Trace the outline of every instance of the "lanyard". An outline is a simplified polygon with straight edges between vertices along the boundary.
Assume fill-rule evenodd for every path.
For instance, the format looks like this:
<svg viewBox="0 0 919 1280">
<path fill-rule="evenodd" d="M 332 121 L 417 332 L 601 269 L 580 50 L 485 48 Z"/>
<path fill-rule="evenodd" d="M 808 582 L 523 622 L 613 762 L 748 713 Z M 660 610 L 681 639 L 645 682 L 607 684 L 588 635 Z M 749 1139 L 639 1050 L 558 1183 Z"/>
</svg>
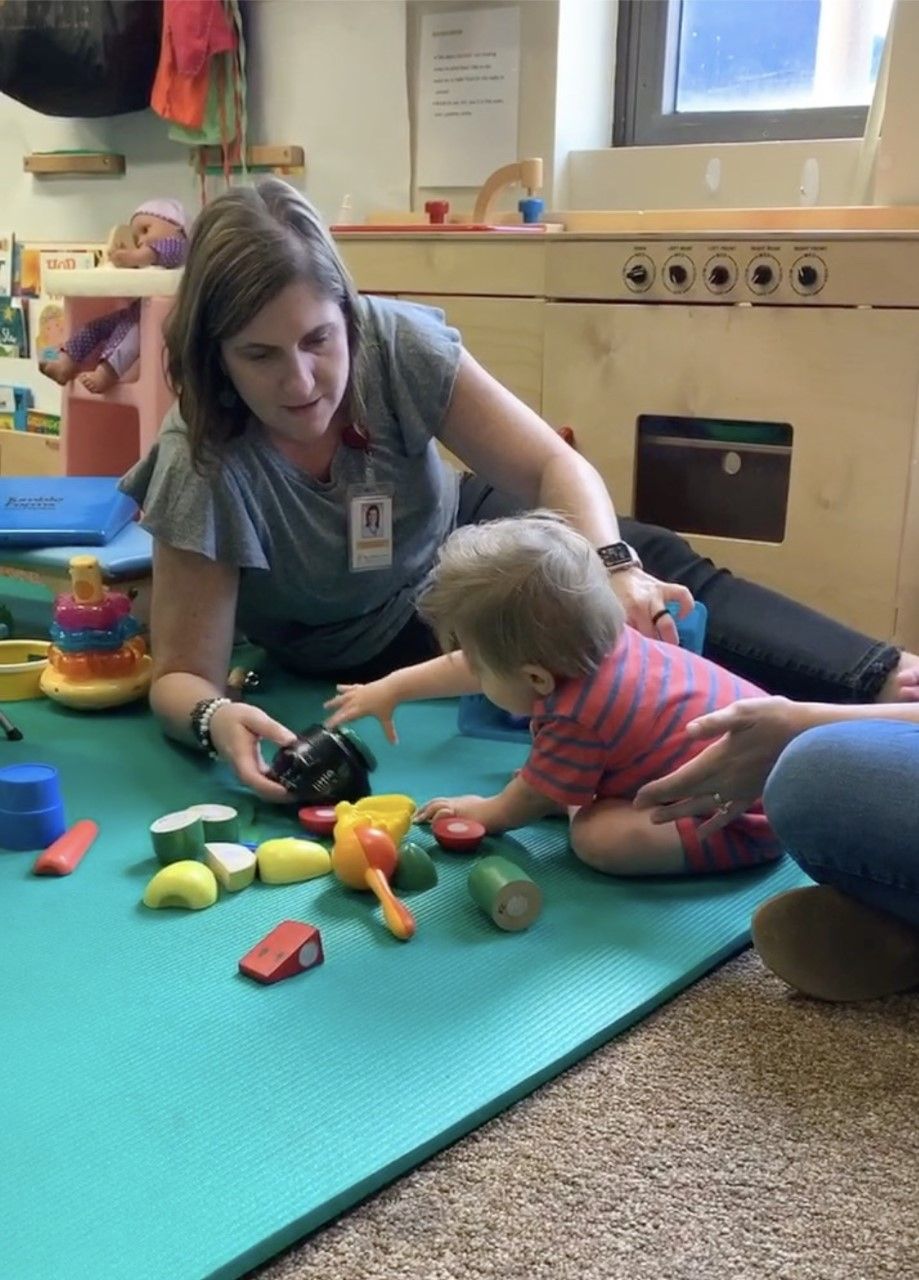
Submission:
<svg viewBox="0 0 919 1280">
<path fill-rule="evenodd" d="M 362 453 L 364 462 L 364 484 L 372 484 L 374 478 L 372 458 L 373 448 L 369 435 L 355 424 L 349 424 L 342 433 L 342 443 L 349 448 Z"/>
</svg>

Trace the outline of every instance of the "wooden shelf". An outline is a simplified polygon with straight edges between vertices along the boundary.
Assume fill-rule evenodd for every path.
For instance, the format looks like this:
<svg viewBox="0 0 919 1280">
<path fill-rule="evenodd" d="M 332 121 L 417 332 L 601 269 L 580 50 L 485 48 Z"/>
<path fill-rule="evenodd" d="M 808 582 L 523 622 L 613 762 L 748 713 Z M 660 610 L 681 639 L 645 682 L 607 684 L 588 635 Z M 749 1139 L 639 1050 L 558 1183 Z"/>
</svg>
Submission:
<svg viewBox="0 0 919 1280">
<path fill-rule="evenodd" d="M 290 145 L 266 145 L 254 144 L 246 148 L 246 169 L 252 171 L 268 171 L 282 173 L 301 173 L 305 171 L 305 155 L 303 147 Z M 209 145 L 192 148 L 190 163 L 198 173 L 221 173 L 224 169 L 223 150 L 218 146 Z M 229 168 L 234 171 L 243 170 L 241 159 L 237 152 L 231 152 Z"/>
<path fill-rule="evenodd" d="M 126 169 L 125 156 L 117 153 L 79 151 L 81 152 L 60 152 L 34 153 L 24 156 L 23 163 L 24 171 L 39 176 L 89 176 L 93 175 L 114 176 L 124 174 Z"/>
</svg>

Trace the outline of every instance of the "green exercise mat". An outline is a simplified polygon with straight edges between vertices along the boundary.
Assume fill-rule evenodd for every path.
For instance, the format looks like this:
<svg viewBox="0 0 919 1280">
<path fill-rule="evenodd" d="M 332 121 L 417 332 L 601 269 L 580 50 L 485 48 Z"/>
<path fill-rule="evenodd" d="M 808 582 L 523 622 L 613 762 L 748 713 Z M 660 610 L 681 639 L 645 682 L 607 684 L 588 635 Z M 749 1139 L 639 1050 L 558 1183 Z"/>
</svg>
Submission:
<svg viewBox="0 0 919 1280">
<path fill-rule="evenodd" d="M 374 897 L 347 891 L 331 877 L 291 886 L 254 885 L 200 912 L 147 910 L 139 899 L 155 869 L 147 827 L 155 817 L 195 802 L 243 800 L 226 771 L 164 741 L 142 706 L 105 713 L 77 713 L 44 701 L 5 707 L 26 734 L 21 743 L 0 742 L 0 764 L 40 760 L 60 769 L 69 823 L 86 816 L 99 821 L 100 836 L 72 877 L 32 877 L 32 854 L 0 851 L 2 1100 L 0 1104 L 0 1276 L 16 1280 L 196 1280 L 237 1277 L 486 1120 L 649 1012 L 747 943 L 750 914 L 761 900 L 806 879 L 788 860 L 770 869 L 717 878 L 632 882 L 610 880 L 579 866 L 567 850 L 564 823 L 554 819 L 481 848 L 514 859 L 543 889 L 543 913 L 526 933 L 502 933 L 467 893 L 470 856 L 439 851 L 426 831 L 415 835 L 432 850 L 441 877 L 436 888 L 403 897 L 417 916 L 417 936 L 401 944 L 385 930 Z M 455 704 L 434 702 L 400 710 L 401 747 L 389 748 L 375 724 L 360 729 L 379 757 L 374 790 L 429 795 L 498 789 L 523 758 L 520 745 L 457 736 Z M 274 986 L 260 986 L 237 973 L 238 959 L 285 917 L 320 927 L 326 963 Z M 295 728 L 319 719 L 322 689 L 277 681 L 265 689 L 263 705 Z M 296 833 L 293 815 L 264 806 L 243 816 L 251 838 Z"/>
</svg>

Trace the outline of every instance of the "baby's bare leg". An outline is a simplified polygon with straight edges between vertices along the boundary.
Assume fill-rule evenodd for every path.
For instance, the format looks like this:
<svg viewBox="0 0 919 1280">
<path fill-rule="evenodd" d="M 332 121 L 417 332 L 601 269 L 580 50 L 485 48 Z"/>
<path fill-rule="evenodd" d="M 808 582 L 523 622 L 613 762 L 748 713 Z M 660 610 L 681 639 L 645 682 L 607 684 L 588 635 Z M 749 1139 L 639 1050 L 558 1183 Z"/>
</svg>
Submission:
<svg viewBox="0 0 919 1280">
<path fill-rule="evenodd" d="M 629 800 L 602 799 L 583 806 L 572 814 L 569 840 L 575 853 L 586 864 L 603 873 L 621 875 L 679 874 L 687 869 L 682 843 L 675 822 L 653 825 L 647 812 L 635 810 Z"/>
</svg>

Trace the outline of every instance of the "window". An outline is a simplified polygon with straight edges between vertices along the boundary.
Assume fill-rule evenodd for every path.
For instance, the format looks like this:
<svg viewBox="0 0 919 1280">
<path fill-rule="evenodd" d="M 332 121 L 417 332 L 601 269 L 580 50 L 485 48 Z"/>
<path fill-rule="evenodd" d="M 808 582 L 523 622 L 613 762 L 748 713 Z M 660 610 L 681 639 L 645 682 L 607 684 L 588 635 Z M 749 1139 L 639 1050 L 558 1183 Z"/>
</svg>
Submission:
<svg viewBox="0 0 919 1280">
<path fill-rule="evenodd" d="M 620 0 L 613 145 L 641 145 L 860 136 L 863 132 L 889 21 L 893 0 Z"/>
</svg>

